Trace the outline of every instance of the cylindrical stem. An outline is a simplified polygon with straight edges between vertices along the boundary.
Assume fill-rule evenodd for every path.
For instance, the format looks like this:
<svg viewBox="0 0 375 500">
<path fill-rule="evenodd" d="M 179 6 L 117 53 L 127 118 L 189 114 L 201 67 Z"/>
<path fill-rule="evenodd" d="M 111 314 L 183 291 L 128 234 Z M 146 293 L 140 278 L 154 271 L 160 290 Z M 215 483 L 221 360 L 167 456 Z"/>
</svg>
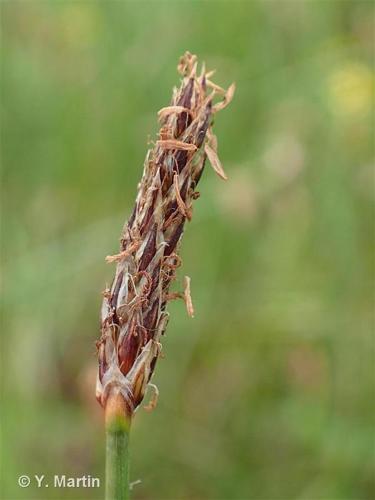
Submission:
<svg viewBox="0 0 375 500">
<path fill-rule="evenodd" d="M 108 398 L 106 406 L 106 500 L 129 500 L 129 439 L 131 416 L 121 395 L 117 394 Z"/>
</svg>

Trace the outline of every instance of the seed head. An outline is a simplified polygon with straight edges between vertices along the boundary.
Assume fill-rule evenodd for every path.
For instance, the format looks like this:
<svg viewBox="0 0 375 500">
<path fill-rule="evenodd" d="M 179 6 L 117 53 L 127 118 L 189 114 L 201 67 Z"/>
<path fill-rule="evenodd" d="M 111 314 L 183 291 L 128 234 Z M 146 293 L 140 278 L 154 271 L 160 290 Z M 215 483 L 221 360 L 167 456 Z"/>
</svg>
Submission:
<svg viewBox="0 0 375 500">
<path fill-rule="evenodd" d="M 97 344 L 99 365 L 97 384 L 97 398 L 104 407 L 109 395 L 121 394 L 131 415 L 142 401 L 161 351 L 161 338 L 165 331 L 169 316 L 166 310 L 168 301 L 179 297 L 184 298 L 189 315 L 193 317 L 193 307 L 190 294 L 190 279 L 185 277 L 185 293 L 170 293 L 169 288 L 176 275 L 176 270 L 181 264 L 178 249 L 186 221 L 192 218 L 192 203 L 200 194 L 196 190 L 207 158 L 218 175 L 227 179 L 217 155 L 217 141 L 211 130 L 213 114 L 226 106 L 233 97 L 234 84 L 226 91 L 209 80 L 212 73 L 206 73 L 204 65 L 199 75 L 197 75 L 197 57 L 187 52 L 179 61 L 178 70 L 183 77 L 180 88 L 174 89 L 171 105 L 161 109 L 158 114 L 161 126 L 158 139 L 146 155 L 143 176 L 138 188 L 138 193 L 134 209 L 122 232 L 120 253 L 107 257 L 107 262 L 116 262 L 116 272 L 111 288 L 104 292 L 101 317 L 101 337 Z M 216 96 L 222 97 L 218 103 L 214 103 Z"/>
</svg>

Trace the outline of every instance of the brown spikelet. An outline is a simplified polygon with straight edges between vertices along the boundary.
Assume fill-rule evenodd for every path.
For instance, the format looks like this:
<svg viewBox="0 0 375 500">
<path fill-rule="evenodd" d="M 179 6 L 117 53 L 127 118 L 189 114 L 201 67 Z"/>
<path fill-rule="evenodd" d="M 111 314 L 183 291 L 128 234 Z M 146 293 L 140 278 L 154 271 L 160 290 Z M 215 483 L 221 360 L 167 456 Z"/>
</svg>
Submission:
<svg viewBox="0 0 375 500">
<path fill-rule="evenodd" d="M 225 179 L 225 174 L 217 155 L 216 139 L 211 130 L 212 115 L 227 105 L 233 97 L 234 85 L 226 91 L 208 79 L 214 72 L 206 73 L 204 64 L 199 77 L 197 73 L 197 57 L 187 52 L 180 60 L 178 68 L 183 77 L 180 88 L 174 90 L 171 104 L 161 109 L 158 114 L 161 125 L 158 139 L 152 149 L 148 151 L 134 209 L 122 232 L 120 253 L 105 258 L 109 262 L 116 262 L 116 272 L 111 288 L 104 293 L 101 320 L 101 338 L 97 344 L 99 363 L 97 386 L 97 398 L 104 407 L 109 395 L 121 394 L 131 414 L 142 401 L 161 351 L 161 339 L 168 323 L 167 303 L 174 298 L 184 298 L 188 315 L 193 316 L 194 312 L 190 292 L 190 278 L 186 277 L 184 293 L 169 292 L 170 285 L 175 278 L 177 268 L 182 264 L 177 252 L 186 221 L 192 218 L 192 202 L 200 196 L 196 188 L 202 174 L 207 156 L 218 175 Z M 148 409 L 153 408 L 156 403 L 156 397 L 148 404 Z M 221 96 L 221 101 L 214 105 L 213 100 L 216 95 Z"/>
</svg>

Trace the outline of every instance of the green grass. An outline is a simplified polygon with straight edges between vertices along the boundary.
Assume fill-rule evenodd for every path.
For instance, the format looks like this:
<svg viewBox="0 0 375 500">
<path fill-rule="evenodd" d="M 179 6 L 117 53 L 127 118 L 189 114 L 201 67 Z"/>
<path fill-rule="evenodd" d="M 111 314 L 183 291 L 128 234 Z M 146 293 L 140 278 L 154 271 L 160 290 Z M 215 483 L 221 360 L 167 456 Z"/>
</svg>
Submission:
<svg viewBox="0 0 375 500">
<path fill-rule="evenodd" d="M 164 344 L 165 359 L 159 361 L 154 380 L 160 390 L 159 407 L 149 415 L 140 408 L 132 428 L 131 481 L 142 480 L 133 490 L 133 499 L 244 500 L 369 500 L 375 496 L 373 438 L 374 413 L 373 266 L 373 145 L 371 134 L 373 95 L 373 7 L 369 1 L 259 2 L 3 2 L 2 7 L 2 185 L 4 282 L 2 336 L 3 368 L 3 500 L 102 499 L 104 490 L 20 489 L 16 478 L 23 473 L 101 476 L 104 487 L 104 435 L 101 410 L 94 397 L 96 359 L 94 343 L 99 334 L 100 292 L 114 271 L 104 261 L 105 255 L 116 253 L 123 220 L 131 211 L 149 136 L 157 130 L 156 112 L 169 102 L 171 87 L 177 83 L 176 63 L 184 50 L 190 50 L 218 70 L 214 80 L 225 86 L 236 80 L 237 93 L 230 107 L 218 116 L 215 125 L 221 159 L 230 180 L 225 184 L 207 168 L 183 243 L 183 273 L 191 276 L 196 318 L 188 319 L 183 303 L 170 303 L 171 318 Z"/>
</svg>

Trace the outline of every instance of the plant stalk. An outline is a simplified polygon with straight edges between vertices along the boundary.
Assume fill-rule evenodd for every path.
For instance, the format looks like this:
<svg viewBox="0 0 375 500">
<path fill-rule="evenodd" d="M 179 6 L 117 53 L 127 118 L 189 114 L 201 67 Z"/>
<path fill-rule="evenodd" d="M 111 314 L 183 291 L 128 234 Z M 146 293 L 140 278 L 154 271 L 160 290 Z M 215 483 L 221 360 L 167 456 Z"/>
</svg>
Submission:
<svg viewBox="0 0 375 500">
<path fill-rule="evenodd" d="M 161 354 L 162 340 L 169 318 L 167 303 L 176 298 L 184 298 L 188 315 L 193 317 L 194 311 L 190 293 L 190 278 L 185 277 L 184 292 L 171 292 L 170 288 L 176 277 L 176 271 L 182 262 L 178 251 L 186 222 L 192 219 L 193 202 L 201 195 L 196 189 L 208 159 L 216 173 L 223 179 L 227 178 L 217 154 L 217 141 L 212 129 L 214 114 L 229 105 L 235 90 L 234 83 L 226 90 L 210 81 L 211 72 L 207 72 L 203 63 L 201 71 L 197 73 L 197 57 L 187 52 L 179 59 L 178 70 L 183 77 L 180 88 L 174 88 L 170 104 L 159 111 L 160 130 L 156 141 L 147 154 L 133 212 L 123 228 L 119 252 L 106 258 L 108 262 L 116 263 L 115 275 L 111 285 L 104 290 L 101 314 L 101 336 L 97 343 L 99 361 L 96 391 L 96 397 L 105 410 L 106 424 L 106 500 L 127 500 L 129 496 L 129 434 L 132 415 L 142 402 L 153 375 L 156 363 Z M 154 385 L 154 396 L 145 408 L 152 409 L 156 404 L 158 392 Z"/>
<path fill-rule="evenodd" d="M 129 500 L 129 441 L 130 433 L 131 415 L 121 395 L 109 396 L 106 406 L 106 473 L 105 496 L 105 500 Z"/>
</svg>

